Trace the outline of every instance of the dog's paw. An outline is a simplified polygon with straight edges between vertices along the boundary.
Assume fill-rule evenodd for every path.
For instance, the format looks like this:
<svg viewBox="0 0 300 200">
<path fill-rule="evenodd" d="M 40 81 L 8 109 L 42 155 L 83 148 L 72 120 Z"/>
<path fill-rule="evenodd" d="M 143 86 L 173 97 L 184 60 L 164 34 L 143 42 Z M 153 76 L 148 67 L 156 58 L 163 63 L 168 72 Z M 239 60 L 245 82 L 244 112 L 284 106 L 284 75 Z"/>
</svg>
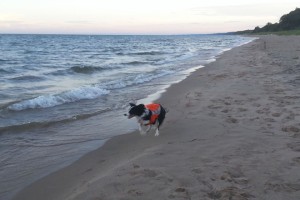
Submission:
<svg viewBox="0 0 300 200">
<path fill-rule="evenodd" d="M 146 132 L 142 131 L 140 131 L 140 135 L 145 136 L 146 134 Z"/>
<path fill-rule="evenodd" d="M 157 130 L 155 134 L 155 136 L 159 136 L 159 131 Z"/>
</svg>

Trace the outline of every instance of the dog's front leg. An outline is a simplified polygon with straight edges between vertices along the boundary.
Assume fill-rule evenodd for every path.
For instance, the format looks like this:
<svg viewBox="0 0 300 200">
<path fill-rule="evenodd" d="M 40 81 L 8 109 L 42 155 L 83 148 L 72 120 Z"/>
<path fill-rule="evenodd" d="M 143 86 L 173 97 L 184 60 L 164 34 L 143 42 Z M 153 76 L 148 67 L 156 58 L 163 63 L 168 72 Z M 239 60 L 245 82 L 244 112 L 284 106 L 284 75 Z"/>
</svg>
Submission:
<svg viewBox="0 0 300 200">
<path fill-rule="evenodd" d="M 150 130 L 151 128 L 151 125 L 148 125 L 148 127 L 146 131 L 147 134 Z"/>
<path fill-rule="evenodd" d="M 159 130 L 158 125 L 159 127 L 159 123 L 160 122 L 156 121 L 155 126 L 155 131 L 156 129 L 155 136 L 159 136 Z"/>
<path fill-rule="evenodd" d="M 149 124 L 149 120 L 140 120 L 140 126 L 148 126 L 145 132 L 146 133 L 148 133 L 149 132 L 151 128 L 151 124 Z"/>
<path fill-rule="evenodd" d="M 139 118 L 137 118 L 137 119 L 139 126 L 139 130 L 141 135 L 145 135 L 146 133 L 146 131 L 145 133 L 142 127 L 143 125 L 143 120 Z"/>
<path fill-rule="evenodd" d="M 146 135 L 146 133 L 143 129 L 141 124 L 139 124 L 139 130 L 141 135 Z"/>
</svg>

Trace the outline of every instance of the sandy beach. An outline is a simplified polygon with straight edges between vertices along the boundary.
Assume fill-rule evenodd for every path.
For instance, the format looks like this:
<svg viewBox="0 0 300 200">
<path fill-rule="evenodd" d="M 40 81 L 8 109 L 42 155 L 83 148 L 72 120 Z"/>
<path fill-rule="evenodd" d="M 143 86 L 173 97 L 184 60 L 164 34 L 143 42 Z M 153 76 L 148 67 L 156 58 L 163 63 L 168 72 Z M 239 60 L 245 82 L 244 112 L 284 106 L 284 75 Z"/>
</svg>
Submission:
<svg viewBox="0 0 300 200">
<path fill-rule="evenodd" d="M 144 200 L 163 199 L 221 199 L 244 200 L 248 199 L 271 200 L 300 200 L 300 36 L 263 36 L 248 44 L 233 49 L 224 53 L 214 62 L 192 73 L 188 78 L 177 84 L 172 85 L 157 101 L 166 107 L 169 111 L 166 119 L 160 131 L 160 137 L 154 137 L 154 131 L 143 137 L 137 132 L 115 137 L 97 150 L 89 153 L 71 165 L 35 182 L 17 194 L 13 199 L 20 200 L 125 200 L 139 199 Z"/>
</svg>

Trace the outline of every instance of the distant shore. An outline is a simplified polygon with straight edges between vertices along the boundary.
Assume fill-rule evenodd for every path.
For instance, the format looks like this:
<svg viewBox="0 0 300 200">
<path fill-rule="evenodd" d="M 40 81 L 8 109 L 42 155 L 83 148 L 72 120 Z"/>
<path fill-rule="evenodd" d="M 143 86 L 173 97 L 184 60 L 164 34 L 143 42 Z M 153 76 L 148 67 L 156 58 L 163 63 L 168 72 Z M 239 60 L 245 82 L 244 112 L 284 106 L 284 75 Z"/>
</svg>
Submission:
<svg viewBox="0 0 300 200">
<path fill-rule="evenodd" d="M 144 137 L 140 136 L 138 132 L 115 137 L 97 150 L 89 153 L 68 167 L 51 174 L 29 186 L 15 196 L 15 200 L 68 200 L 99 199 L 103 200 L 138 199 L 146 200 L 161 199 L 261 199 L 280 200 L 284 199 L 295 200 L 300 199 L 300 105 L 300 36 L 261 36 L 260 38 L 248 44 L 233 49 L 224 53 L 214 62 L 194 72 L 187 78 L 181 82 L 170 87 L 157 102 L 163 104 L 169 111 L 159 137 L 154 137 L 154 132 Z"/>
</svg>

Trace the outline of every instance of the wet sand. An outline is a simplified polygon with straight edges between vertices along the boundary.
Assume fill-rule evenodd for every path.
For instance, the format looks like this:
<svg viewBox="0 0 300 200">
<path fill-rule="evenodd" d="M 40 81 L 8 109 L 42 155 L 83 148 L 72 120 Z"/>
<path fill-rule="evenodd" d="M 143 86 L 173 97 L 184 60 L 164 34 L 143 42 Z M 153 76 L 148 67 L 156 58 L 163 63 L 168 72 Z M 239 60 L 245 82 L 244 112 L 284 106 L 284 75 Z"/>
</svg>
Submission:
<svg viewBox="0 0 300 200">
<path fill-rule="evenodd" d="M 162 199 L 227 199 L 242 200 L 249 199 L 280 200 L 284 199 L 295 200 L 300 199 L 300 42 L 300 36 L 263 36 L 250 43 L 224 53 L 214 62 L 191 74 L 188 78 L 177 84 L 172 85 L 157 102 L 163 104 L 169 111 L 165 122 L 161 129 L 159 137 L 154 137 L 154 131 L 143 137 L 137 132 L 115 137 L 97 150 L 89 153 L 68 167 L 51 174 L 27 187 L 16 195 L 14 199 L 33 200 L 104 199 L 128 200 L 139 199 L 145 200 Z"/>
</svg>

